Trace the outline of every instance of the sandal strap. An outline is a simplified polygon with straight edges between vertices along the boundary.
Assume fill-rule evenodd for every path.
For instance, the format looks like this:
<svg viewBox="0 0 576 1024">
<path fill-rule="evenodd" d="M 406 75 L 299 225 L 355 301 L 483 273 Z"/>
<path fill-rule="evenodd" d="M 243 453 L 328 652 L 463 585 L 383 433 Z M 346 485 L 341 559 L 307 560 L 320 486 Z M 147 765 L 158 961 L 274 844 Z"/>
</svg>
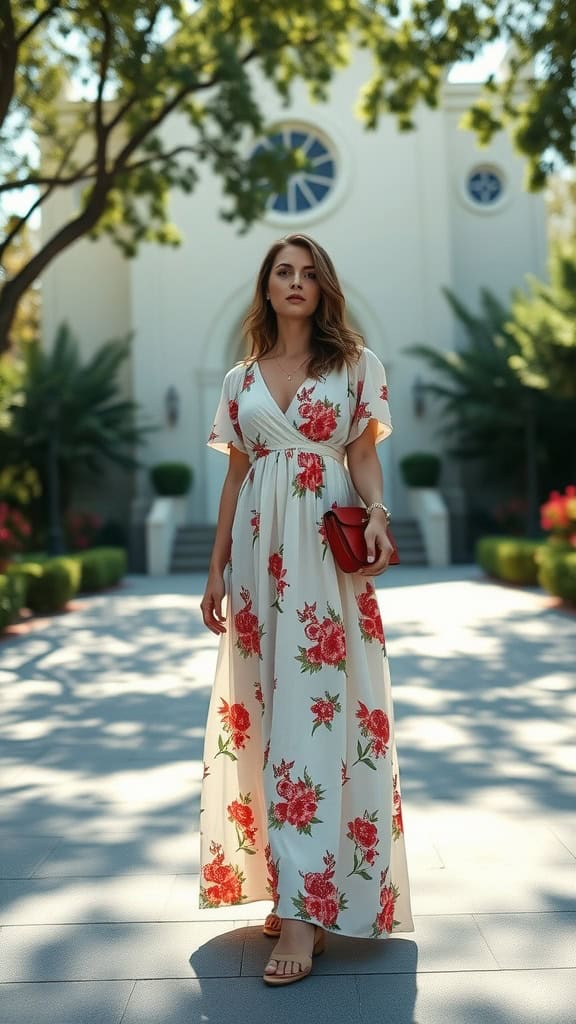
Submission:
<svg viewBox="0 0 576 1024">
<path fill-rule="evenodd" d="M 291 956 L 287 954 L 279 957 L 270 957 L 268 962 L 278 964 L 282 963 L 291 964 L 300 964 L 303 971 L 304 970 L 312 965 L 312 958 L 306 955 L 298 956 Z"/>
</svg>

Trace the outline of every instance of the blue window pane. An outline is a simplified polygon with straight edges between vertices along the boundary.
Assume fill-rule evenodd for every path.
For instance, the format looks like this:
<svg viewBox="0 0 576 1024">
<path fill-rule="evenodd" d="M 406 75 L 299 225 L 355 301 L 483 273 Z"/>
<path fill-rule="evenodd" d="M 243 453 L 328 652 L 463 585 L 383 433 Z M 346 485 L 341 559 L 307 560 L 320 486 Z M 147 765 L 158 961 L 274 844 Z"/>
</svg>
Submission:
<svg viewBox="0 0 576 1024">
<path fill-rule="evenodd" d="M 496 201 L 501 196 L 503 189 L 503 184 L 499 175 L 492 171 L 486 170 L 481 171 L 479 170 L 471 174 L 468 179 L 468 191 L 470 196 L 478 203 L 482 205 L 488 205 Z"/>
<path fill-rule="evenodd" d="M 321 156 L 327 154 L 326 148 L 319 140 L 315 140 L 313 144 L 307 151 L 307 155 L 310 159 Z"/>
<path fill-rule="evenodd" d="M 306 184 L 308 188 L 318 202 L 320 202 L 327 194 L 330 191 L 329 186 L 317 183 L 307 180 Z"/>
<path fill-rule="evenodd" d="M 293 149 L 297 149 L 303 146 L 305 142 L 309 136 L 303 132 L 297 132 L 295 131 L 290 133 L 290 144 Z"/>
<path fill-rule="evenodd" d="M 333 178 L 335 171 L 334 162 L 331 160 L 327 160 L 320 164 L 314 165 L 311 173 L 328 177 Z"/>
<path fill-rule="evenodd" d="M 296 210 L 299 211 L 308 210 L 311 205 L 307 197 L 303 192 L 299 185 L 296 183 L 295 190 L 296 206 Z"/>
<path fill-rule="evenodd" d="M 274 200 L 272 205 L 274 210 L 278 212 L 284 213 L 288 211 L 288 206 L 287 193 L 283 193 L 277 195 Z"/>
</svg>

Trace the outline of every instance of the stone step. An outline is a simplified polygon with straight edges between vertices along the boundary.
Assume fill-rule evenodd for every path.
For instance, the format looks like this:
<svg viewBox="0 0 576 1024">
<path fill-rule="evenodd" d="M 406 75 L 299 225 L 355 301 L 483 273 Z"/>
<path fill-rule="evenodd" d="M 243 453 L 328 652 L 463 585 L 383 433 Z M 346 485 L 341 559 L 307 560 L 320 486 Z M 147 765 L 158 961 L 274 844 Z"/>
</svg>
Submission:
<svg viewBox="0 0 576 1024">
<path fill-rule="evenodd" d="M 204 572 L 207 570 L 215 533 L 215 526 L 210 524 L 187 524 L 178 528 L 173 547 L 170 571 L 176 573 Z M 393 532 L 399 548 L 402 564 L 419 565 L 426 564 L 425 551 L 417 521 L 412 519 L 400 519 L 394 521 Z"/>
</svg>

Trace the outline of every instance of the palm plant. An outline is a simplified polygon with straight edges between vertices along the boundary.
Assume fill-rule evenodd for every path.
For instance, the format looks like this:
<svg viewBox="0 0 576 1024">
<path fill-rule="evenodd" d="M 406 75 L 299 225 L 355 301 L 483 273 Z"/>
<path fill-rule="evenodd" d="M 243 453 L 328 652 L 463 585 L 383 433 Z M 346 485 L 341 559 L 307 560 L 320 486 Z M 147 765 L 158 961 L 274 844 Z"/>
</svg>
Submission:
<svg viewBox="0 0 576 1024">
<path fill-rule="evenodd" d="M 468 344 L 459 351 L 442 352 L 422 344 L 409 347 L 408 353 L 424 360 L 440 380 L 425 384 L 426 390 L 437 397 L 442 405 L 443 418 L 440 432 L 448 441 L 447 452 L 456 458 L 476 461 L 489 483 L 508 493 L 524 495 L 527 505 L 527 531 L 531 536 L 538 531 L 538 505 L 553 480 L 558 484 L 558 475 L 566 472 L 567 452 L 576 448 L 576 403 L 558 400 L 523 383 L 514 367 L 514 358 L 519 354 L 519 343 L 510 331 L 508 310 L 485 288 L 480 293 L 481 315 L 473 315 L 449 289 L 443 289 L 449 304 L 466 331 Z"/>
<path fill-rule="evenodd" d="M 129 354 L 130 338 L 105 342 L 88 362 L 82 365 L 77 342 L 65 323 L 60 327 L 53 348 L 46 352 L 36 342 L 26 347 L 21 401 L 9 408 L 9 425 L 0 438 L 0 465 L 31 466 L 35 468 L 42 484 L 42 518 L 51 522 L 52 530 L 56 530 L 69 503 L 74 482 L 85 475 L 96 477 L 102 474 L 107 464 L 113 463 L 128 470 L 140 466 L 133 450 L 155 426 L 136 423 L 137 403 L 121 394 L 118 372 Z M 57 537 L 52 537 L 52 550 L 61 545 Z"/>
</svg>

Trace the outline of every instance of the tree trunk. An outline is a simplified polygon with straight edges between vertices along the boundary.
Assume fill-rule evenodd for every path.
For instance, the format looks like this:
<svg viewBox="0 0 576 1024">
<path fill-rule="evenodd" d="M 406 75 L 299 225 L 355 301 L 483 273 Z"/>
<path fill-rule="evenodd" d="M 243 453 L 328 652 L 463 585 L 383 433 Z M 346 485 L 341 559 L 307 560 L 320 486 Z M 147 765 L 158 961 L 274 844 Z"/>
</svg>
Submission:
<svg viewBox="0 0 576 1024">
<path fill-rule="evenodd" d="M 539 513 L 539 498 L 538 475 L 536 443 L 536 428 L 533 396 L 528 392 L 526 404 L 525 432 L 525 482 L 527 506 L 526 535 L 530 538 L 537 538 L 540 532 Z"/>
</svg>

